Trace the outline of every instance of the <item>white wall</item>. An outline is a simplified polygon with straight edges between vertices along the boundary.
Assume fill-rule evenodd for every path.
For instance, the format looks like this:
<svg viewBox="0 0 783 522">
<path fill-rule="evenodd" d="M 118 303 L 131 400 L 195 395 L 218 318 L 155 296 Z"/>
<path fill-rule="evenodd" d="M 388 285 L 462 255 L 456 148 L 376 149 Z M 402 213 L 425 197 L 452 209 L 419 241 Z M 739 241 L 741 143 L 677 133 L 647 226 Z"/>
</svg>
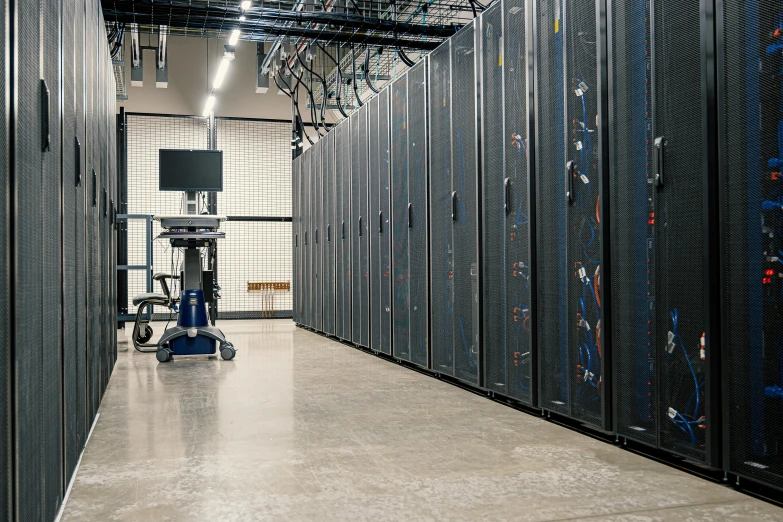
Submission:
<svg viewBox="0 0 783 522">
<path fill-rule="evenodd" d="M 128 112 L 186 115 L 201 115 L 227 40 L 176 36 L 168 36 L 168 56 L 169 68 L 168 87 L 164 89 L 155 88 L 155 51 L 144 51 L 143 59 L 144 85 L 140 87 L 130 87 L 130 66 L 126 68 L 127 101 L 117 101 L 117 107 L 123 107 Z M 291 105 L 288 97 L 279 93 L 273 81 L 267 93 L 256 94 L 256 42 L 240 41 L 236 47 L 236 57 L 230 66 L 222 87 L 216 94 L 215 115 L 221 117 L 264 118 L 291 121 Z M 304 90 L 300 89 L 300 108 L 304 122 L 310 121 Z M 140 34 L 141 45 L 149 45 L 150 34 Z M 126 45 L 125 63 L 130 65 L 130 46 Z M 157 45 L 157 35 L 151 35 L 151 45 Z M 126 32 L 126 42 L 130 40 Z"/>
</svg>

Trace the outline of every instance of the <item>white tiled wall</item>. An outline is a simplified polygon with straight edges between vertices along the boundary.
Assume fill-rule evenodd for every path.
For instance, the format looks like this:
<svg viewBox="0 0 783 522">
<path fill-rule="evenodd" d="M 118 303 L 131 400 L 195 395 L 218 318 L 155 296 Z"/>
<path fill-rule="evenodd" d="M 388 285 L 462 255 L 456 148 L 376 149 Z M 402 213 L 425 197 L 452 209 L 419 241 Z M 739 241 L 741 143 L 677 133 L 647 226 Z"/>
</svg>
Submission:
<svg viewBox="0 0 783 522">
<path fill-rule="evenodd" d="M 285 217 L 291 217 L 291 189 L 290 124 L 252 120 L 219 120 L 217 124 L 217 147 L 224 152 L 224 191 L 218 194 L 218 213 L 223 215 Z M 291 222 L 229 222 L 222 225 L 227 238 L 218 242 L 218 284 L 222 287 L 219 312 L 257 312 L 264 311 L 290 312 L 292 305 L 292 292 L 280 292 L 272 296 L 256 292 L 247 292 L 247 282 L 291 282 Z M 158 191 L 158 150 L 162 148 L 207 149 L 208 122 L 203 118 L 127 115 L 128 155 L 128 214 L 181 213 L 182 198 L 180 193 Z M 145 264 L 145 225 L 140 221 L 130 221 L 128 227 L 128 264 Z M 167 241 L 154 241 L 153 254 L 154 272 L 172 272 L 172 251 Z M 144 274 L 131 272 L 129 276 L 129 301 L 136 294 L 146 292 Z M 153 236 L 157 236 L 161 228 L 154 222 Z M 173 272 L 178 272 L 178 260 L 175 252 Z M 136 311 L 129 302 L 129 310 Z"/>
</svg>

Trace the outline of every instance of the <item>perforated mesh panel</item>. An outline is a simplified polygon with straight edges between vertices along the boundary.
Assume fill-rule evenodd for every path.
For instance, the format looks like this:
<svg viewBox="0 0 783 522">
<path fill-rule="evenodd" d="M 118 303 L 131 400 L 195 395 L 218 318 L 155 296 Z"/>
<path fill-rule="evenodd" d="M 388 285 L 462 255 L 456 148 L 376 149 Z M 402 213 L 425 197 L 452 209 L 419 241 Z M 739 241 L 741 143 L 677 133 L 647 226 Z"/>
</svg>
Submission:
<svg viewBox="0 0 783 522">
<path fill-rule="evenodd" d="M 378 96 L 379 100 L 379 192 L 381 232 L 379 237 L 380 263 L 380 275 L 381 351 L 389 355 L 392 353 L 392 333 L 391 260 L 391 206 L 390 183 L 390 151 L 389 88 L 385 88 Z"/>
<path fill-rule="evenodd" d="M 430 217 L 431 309 L 431 330 L 438 333 L 431 338 L 432 370 L 454 375 L 453 342 L 453 331 L 454 325 L 453 312 L 454 300 L 453 278 L 452 205 L 452 175 L 451 68 L 451 50 L 452 38 L 429 54 L 429 73 L 430 155 L 430 189 L 429 212 Z"/>
<path fill-rule="evenodd" d="M 665 183 L 656 195 L 655 261 L 659 268 L 656 285 L 658 326 L 654 346 L 667 346 L 668 330 L 673 332 L 677 346 L 670 356 L 659 351 L 659 397 L 660 447 L 703 461 L 705 457 L 705 443 L 712 435 L 709 421 L 703 430 L 698 421 L 709 409 L 707 393 L 710 387 L 706 361 L 700 359 L 700 344 L 702 335 L 710 333 L 707 324 L 708 291 L 706 265 L 714 260 L 707 257 L 705 241 L 707 231 L 704 212 L 706 204 L 705 169 L 702 122 L 702 70 L 700 34 L 693 29 L 700 27 L 700 10 L 698 5 L 690 4 L 686 7 L 676 2 L 655 2 L 656 62 L 654 121 L 654 133 L 667 139 L 664 155 Z M 690 430 L 683 426 L 683 418 L 691 426 Z M 682 114 L 689 114 L 687 121 L 683 121 Z M 672 409 L 678 413 L 671 419 Z M 711 340 L 705 336 L 708 347 Z"/>
<path fill-rule="evenodd" d="M 724 2 L 723 16 L 724 54 L 720 57 L 724 67 L 723 131 L 721 138 L 725 153 L 723 157 L 725 202 L 724 238 L 725 274 L 724 301 L 726 322 L 722 342 L 729 372 L 725 377 L 728 388 L 728 427 L 729 471 L 783 489 L 783 432 L 780 428 L 783 412 L 782 388 L 783 384 L 783 312 L 781 292 L 780 252 L 783 248 L 783 216 L 780 209 L 781 201 L 780 181 L 776 181 L 783 155 L 779 135 L 781 96 L 781 54 L 766 50 L 778 41 L 772 38 L 783 12 L 779 3 L 731 0 Z"/>
<path fill-rule="evenodd" d="M 334 155 L 335 133 L 330 131 L 325 140 L 327 149 L 325 165 L 325 183 L 324 190 L 325 196 L 324 200 L 326 209 L 325 216 L 325 247 L 326 251 L 324 263 L 324 332 L 335 336 L 335 247 L 336 243 L 335 232 L 335 178 Z"/>
<path fill-rule="evenodd" d="M 484 282 L 483 291 L 484 307 L 485 387 L 507 395 L 516 390 L 517 384 L 508 382 L 507 331 L 506 324 L 512 319 L 507 315 L 508 300 L 507 291 L 505 222 L 506 218 L 504 181 L 506 176 L 504 169 L 504 91 L 503 77 L 504 55 L 503 45 L 504 31 L 503 23 L 504 7 L 498 1 L 480 16 L 481 51 L 482 123 L 483 229 L 483 272 Z M 515 106 L 509 113 L 517 111 Z"/>
<path fill-rule="evenodd" d="M 570 364 L 568 352 L 569 342 L 566 326 L 571 323 L 567 309 L 568 299 L 567 280 L 574 272 L 566 263 L 566 236 L 567 232 L 564 172 L 565 130 L 563 64 L 562 0 L 555 0 L 546 4 L 535 3 L 538 32 L 536 55 L 537 128 L 536 143 L 537 179 L 538 321 L 538 359 L 540 375 L 540 407 L 565 414 L 570 413 L 570 387 L 575 378 L 575 368 Z"/>
<path fill-rule="evenodd" d="M 59 210 L 61 202 L 61 158 L 59 114 L 60 82 L 59 65 L 60 55 L 60 2 L 56 0 L 46 0 L 42 2 L 41 25 L 42 46 L 39 52 L 42 58 L 43 75 L 49 90 L 49 116 L 49 126 L 50 144 L 49 151 L 43 154 L 40 172 L 42 190 L 38 196 L 44 209 L 42 223 L 46 238 L 42 243 L 43 269 L 41 276 L 43 291 L 40 304 L 43 323 L 46 332 L 42 347 L 42 439 L 44 496 L 42 501 L 43 519 L 54 519 L 63 494 L 62 473 L 62 367 L 61 344 L 61 313 L 60 306 L 62 290 L 61 240 L 60 236 L 61 218 Z M 103 320 L 100 327 L 106 327 Z M 31 55 L 38 57 L 38 52 Z"/>
<path fill-rule="evenodd" d="M 24 122 L 16 128 L 16 155 L 15 184 L 16 190 L 15 247 L 12 251 L 16 256 L 15 354 L 16 362 L 16 420 L 17 518 L 21 520 L 44 520 L 44 484 L 41 477 L 44 472 L 43 435 L 42 357 L 44 324 L 42 318 L 43 216 L 41 161 L 40 44 L 40 19 L 38 1 L 26 1 L 16 2 L 16 61 L 17 121 Z"/>
<path fill-rule="evenodd" d="M 12 353 L 13 347 L 7 344 L 0 357 L 0 429 L 4 442 L 0 447 L 0 519 L 8 520 L 11 516 L 12 474 L 11 476 L 12 442 L 5 437 L 10 434 L 12 409 L 10 402 Z M 9 304 L 10 270 L 9 264 L 10 260 L 9 200 L 9 184 L 8 115 L 5 105 L 0 114 L 0 252 L 0 302 Z M 8 9 L 7 1 L 3 0 L 0 3 L 0 45 L 4 50 L 8 44 L 6 37 L 7 26 L 6 22 Z M 6 76 L 7 58 L 3 51 L 0 55 L 0 99 L 5 100 L 9 93 Z M 4 305 L 0 311 L 0 338 L 8 343 L 10 331 L 9 307 Z"/>
<path fill-rule="evenodd" d="M 381 351 L 381 319 L 383 304 L 381 298 L 381 283 L 382 273 L 380 245 L 380 225 L 379 221 L 380 205 L 380 178 L 379 111 L 379 96 L 375 96 L 368 103 L 369 107 L 368 111 L 369 125 L 368 129 L 369 141 L 368 155 L 369 161 L 369 233 L 370 285 L 370 348 L 377 351 Z"/>
<path fill-rule="evenodd" d="M 428 201 L 427 114 L 428 101 L 427 82 L 427 61 L 423 60 L 408 71 L 408 109 L 408 187 L 412 221 L 408 234 L 409 267 L 410 279 L 409 288 L 410 338 L 411 362 L 424 367 L 428 366 L 428 293 L 429 287 L 427 257 L 428 227 Z"/>
<path fill-rule="evenodd" d="M 311 195 L 311 207 L 314 213 L 313 221 L 314 227 L 313 237 L 314 241 L 313 246 L 313 295 L 314 301 L 312 326 L 319 331 L 323 329 L 323 283 L 322 279 L 324 242 L 325 242 L 323 210 L 323 152 L 325 141 L 321 138 L 312 149 L 312 175 L 313 191 Z"/>
<path fill-rule="evenodd" d="M 454 334 L 455 376 L 473 383 L 478 383 L 480 334 L 479 327 L 479 294 L 477 189 L 476 95 L 474 37 L 473 24 L 462 29 L 453 37 L 452 48 L 452 186 L 457 196 L 456 219 L 454 223 Z"/>
<path fill-rule="evenodd" d="M 654 215 L 651 154 L 653 141 L 651 95 L 648 87 L 651 83 L 649 11 L 647 5 L 625 0 L 613 8 L 612 35 L 613 50 L 612 65 L 614 80 L 612 87 L 613 117 L 611 123 L 612 154 L 610 161 L 612 179 L 611 190 L 612 231 L 613 293 L 615 311 L 612 333 L 617 395 L 617 431 L 623 436 L 653 445 L 657 444 L 657 393 L 656 364 L 652 354 L 661 348 L 653 344 L 657 328 L 655 295 L 647 290 L 654 285 L 657 268 L 653 263 L 654 221 L 650 222 L 649 213 Z"/>
<path fill-rule="evenodd" d="M 360 245 L 360 263 L 359 268 L 361 273 L 360 302 L 361 313 L 360 317 L 361 325 L 361 335 L 358 342 L 363 346 L 369 346 L 370 337 L 369 302 L 369 244 L 371 216 L 369 215 L 368 200 L 369 193 L 368 126 L 367 106 L 366 105 L 359 110 L 359 134 L 358 139 L 360 165 L 359 186 L 359 193 L 354 196 L 359 198 L 360 215 L 362 216 L 362 241 Z"/>
<path fill-rule="evenodd" d="M 406 75 L 391 83 L 391 169 L 392 219 L 393 298 L 393 355 L 410 362 L 410 294 L 408 207 L 409 198 L 408 185 L 408 130 L 407 95 L 408 77 Z"/>
<path fill-rule="evenodd" d="M 308 149 L 302 156 L 303 160 L 302 183 L 302 200 L 300 204 L 302 209 L 303 231 L 303 272 L 302 279 L 303 311 L 302 325 L 312 326 L 313 277 L 312 257 L 313 243 L 313 227 L 311 221 L 311 212 L 310 195 L 312 190 L 311 153 Z"/>
<path fill-rule="evenodd" d="M 337 255 L 336 264 L 336 290 L 337 294 L 336 307 L 336 334 L 340 339 L 351 340 L 351 286 L 350 267 L 351 257 L 350 246 L 352 237 L 351 232 L 351 155 L 350 127 L 348 121 L 343 121 L 335 130 L 335 171 L 336 205 L 337 215 L 335 223 L 335 235 Z"/>
<path fill-rule="evenodd" d="M 292 268 L 293 302 L 292 313 L 294 321 L 300 323 L 300 317 L 299 308 L 301 300 L 301 290 L 299 282 L 299 272 L 301 268 L 300 251 L 300 210 L 299 206 L 300 168 L 301 156 L 294 159 L 292 165 L 292 224 L 293 228 L 292 249 Z"/>
</svg>

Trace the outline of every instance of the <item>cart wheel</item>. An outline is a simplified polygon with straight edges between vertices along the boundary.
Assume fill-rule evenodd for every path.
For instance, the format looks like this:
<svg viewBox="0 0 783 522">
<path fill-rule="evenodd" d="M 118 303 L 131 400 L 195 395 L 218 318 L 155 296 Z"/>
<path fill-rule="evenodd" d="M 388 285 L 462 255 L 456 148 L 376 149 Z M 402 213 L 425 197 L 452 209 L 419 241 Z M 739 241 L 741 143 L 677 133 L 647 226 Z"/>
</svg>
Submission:
<svg viewBox="0 0 783 522">
<path fill-rule="evenodd" d="M 170 348 L 161 348 L 156 352 L 156 356 L 157 360 L 161 363 L 169 362 L 172 358 L 172 354 Z"/>
<path fill-rule="evenodd" d="M 221 357 L 225 360 L 232 360 L 237 352 L 231 343 L 222 344 L 220 349 Z"/>
<path fill-rule="evenodd" d="M 145 328 L 143 333 L 140 332 L 139 336 L 136 341 L 139 343 L 143 344 L 149 341 L 151 338 L 153 334 L 153 328 L 148 325 L 144 325 L 144 329 Z"/>
</svg>

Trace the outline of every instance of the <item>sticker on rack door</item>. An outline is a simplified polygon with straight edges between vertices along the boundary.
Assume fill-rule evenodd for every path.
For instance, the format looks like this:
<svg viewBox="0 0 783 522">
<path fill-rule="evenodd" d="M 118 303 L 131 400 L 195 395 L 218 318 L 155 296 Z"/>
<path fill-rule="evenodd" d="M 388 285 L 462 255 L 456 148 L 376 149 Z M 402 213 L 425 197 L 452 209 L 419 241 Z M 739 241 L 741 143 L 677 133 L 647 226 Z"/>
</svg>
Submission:
<svg viewBox="0 0 783 522">
<path fill-rule="evenodd" d="M 678 413 L 674 408 L 670 407 L 668 409 L 668 416 L 672 419 L 674 419 L 678 414 Z"/>
<path fill-rule="evenodd" d="M 584 174 L 580 173 L 579 176 L 583 183 L 585 184 L 589 184 L 589 178 Z"/>
</svg>

